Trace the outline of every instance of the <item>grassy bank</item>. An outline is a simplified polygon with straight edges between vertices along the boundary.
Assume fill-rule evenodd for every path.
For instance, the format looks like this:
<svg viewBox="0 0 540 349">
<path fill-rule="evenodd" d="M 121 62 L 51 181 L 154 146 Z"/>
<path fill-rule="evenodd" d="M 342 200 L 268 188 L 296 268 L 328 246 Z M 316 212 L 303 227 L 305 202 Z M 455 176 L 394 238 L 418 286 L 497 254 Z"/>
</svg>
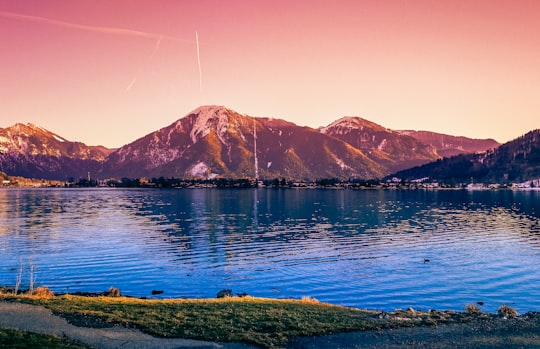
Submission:
<svg viewBox="0 0 540 349">
<path fill-rule="evenodd" d="M 268 348 L 284 347 L 288 340 L 295 337 L 406 326 L 431 325 L 438 323 L 458 321 L 462 322 L 489 315 L 448 312 L 439 312 L 419 313 L 412 310 L 387 313 L 381 313 L 347 308 L 318 302 L 312 299 L 296 300 L 281 300 L 244 297 L 229 297 L 217 299 L 187 300 L 149 300 L 121 297 L 86 297 L 67 295 L 45 298 L 22 295 L 17 296 L 3 295 L 0 300 L 20 301 L 44 306 L 79 324 L 88 325 L 93 321 L 119 323 L 129 327 L 135 327 L 156 336 L 188 338 L 224 342 L 241 342 L 254 344 Z"/>
<path fill-rule="evenodd" d="M 83 345 L 64 338 L 60 338 L 48 335 L 34 333 L 30 332 L 11 329 L 6 329 L 0 328 L 0 348 L 8 348 L 12 349 L 23 348 L 57 349 L 88 349 L 89 347 Z"/>
</svg>

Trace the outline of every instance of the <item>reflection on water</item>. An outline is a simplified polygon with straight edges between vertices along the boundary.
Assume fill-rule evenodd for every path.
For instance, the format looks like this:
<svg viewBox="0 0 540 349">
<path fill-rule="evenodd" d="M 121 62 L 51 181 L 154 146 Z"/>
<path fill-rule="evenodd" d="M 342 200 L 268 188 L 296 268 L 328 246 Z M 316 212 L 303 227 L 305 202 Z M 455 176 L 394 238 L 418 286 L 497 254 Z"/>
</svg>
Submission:
<svg viewBox="0 0 540 349">
<path fill-rule="evenodd" d="M 47 285 L 56 292 L 102 291 L 113 285 L 132 296 L 149 296 L 152 290 L 165 290 L 164 297 L 214 297 L 220 289 L 228 288 L 256 296 L 278 298 L 309 296 L 328 302 L 363 308 L 390 310 L 412 306 L 419 309 L 437 308 L 462 310 L 466 303 L 484 302 L 484 311 L 493 311 L 504 302 L 522 311 L 540 309 L 540 274 L 536 271 L 540 260 L 539 192 L 393 191 L 313 190 L 229 190 L 207 189 L 172 190 L 50 189 L 0 190 L 0 283 L 14 285 L 21 264 L 26 271 L 22 283 L 28 283 L 28 269 L 34 265 L 38 285 Z"/>
</svg>

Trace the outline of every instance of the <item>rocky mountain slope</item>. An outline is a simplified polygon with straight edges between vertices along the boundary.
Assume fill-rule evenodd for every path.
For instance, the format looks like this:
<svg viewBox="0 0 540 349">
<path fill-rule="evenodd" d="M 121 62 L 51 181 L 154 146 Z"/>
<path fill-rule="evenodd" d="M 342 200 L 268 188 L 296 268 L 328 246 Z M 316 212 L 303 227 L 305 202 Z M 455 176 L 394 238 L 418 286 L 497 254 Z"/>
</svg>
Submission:
<svg viewBox="0 0 540 349">
<path fill-rule="evenodd" d="M 65 180 L 71 178 L 86 177 L 88 172 L 96 172 L 100 168 L 102 163 L 112 151 L 104 147 L 91 147 L 79 142 L 71 142 L 60 136 L 33 124 L 17 124 L 8 128 L 0 128 L 0 170 L 9 174 L 31 178 L 54 179 Z"/>
<path fill-rule="evenodd" d="M 363 152 L 340 140 L 308 127 L 301 127 L 283 120 L 267 118 L 255 118 L 241 114 L 221 106 L 205 106 L 197 109 L 170 125 L 120 148 L 105 161 L 101 174 L 105 176 L 120 176 L 128 173 L 132 176 L 170 176 L 187 178 L 192 177 L 255 177 L 256 170 L 261 178 L 269 178 L 282 177 L 302 180 L 333 177 L 342 178 L 356 177 L 363 178 L 378 178 L 386 172 L 385 168 L 368 158 Z M 254 169 L 257 162 L 258 170 Z"/>
<path fill-rule="evenodd" d="M 433 180 L 448 182 L 468 183 L 471 179 L 476 182 L 497 183 L 523 182 L 528 180 L 540 178 L 540 130 L 533 130 L 523 136 L 504 144 L 493 150 L 484 153 L 462 154 L 452 157 L 446 158 L 421 166 L 398 172 L 394 176 L 405 179 L 412 179 L 429 177 Z"/>
<path fill-rule="evenodd" d="M 385 128 L 377 124 L 358 117 L 344 117 L 323 128 L 320 128 L 320 132 L 334 137 L 344 141 L 355 147 L 365 153 L 369 158 L 385 167 L 389 172 L 393 172 L 408 168 L 436 160 L 440 156 L 435 148 L 429 143 L 425 143 L 418 140 L 413 137 Z"/>
<path fill-rule="evenodd" d="M 440 153 L 455 152 L 479 152 L 497 145 L 493 140 L 474 140 L 420 131 L 395 131 L 358 117 L 345 117 L 317 130 L 309 127 L 301 127 L 285 120 L 247 116 L 221 106 L 202 106 L 170 125 L 147 135 L 114 151 L 103 147 L 91 147 L 79 142 L 71 142 L 58 135 L 32 124 L 18 124 L 6 129 L 0 129 L 0 171 L 17 176 L 62 180 L 84 178 L 90 171 L 93 178 L 150 177 L 210 178 L 215 177 L 242 178 L 258 176 L 263 179 L 284 178 L 296 180 L 311 180 L 323 178 L 360 178 L 365 179 L 380 178 L 390 173 L 432 161 L 442 157 Z"/>
</svg>

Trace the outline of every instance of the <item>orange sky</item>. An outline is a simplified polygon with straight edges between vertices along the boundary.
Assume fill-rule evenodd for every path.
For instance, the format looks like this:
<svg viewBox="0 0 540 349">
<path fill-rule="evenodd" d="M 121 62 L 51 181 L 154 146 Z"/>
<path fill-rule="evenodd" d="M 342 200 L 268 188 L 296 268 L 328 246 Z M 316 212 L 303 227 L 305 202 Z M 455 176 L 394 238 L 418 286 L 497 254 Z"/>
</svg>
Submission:
<svg viewBox="0 0 540 349">
<path fill-rule="evenodd" d="M 114 147 L 123 145 L 171 123 L 202 104 L 220 104 L 249 115 L 283 118 L 301 125 L 316 127 L 326 125 L 342 116 L 359 116 L 393 129 L 421 129 L 479 138 L 491 137 L 503 143 L 540 126 L 540 0 L 399 0 L 391 1 L 247 0 L 243 1 L 123 0 L 0 0 L 0 127 L 10 126 L 17 122 L 33 122 L 71 140 Z M 200 81 L 195 32 L 198 32 L 202 85 Z"/>
</svg>

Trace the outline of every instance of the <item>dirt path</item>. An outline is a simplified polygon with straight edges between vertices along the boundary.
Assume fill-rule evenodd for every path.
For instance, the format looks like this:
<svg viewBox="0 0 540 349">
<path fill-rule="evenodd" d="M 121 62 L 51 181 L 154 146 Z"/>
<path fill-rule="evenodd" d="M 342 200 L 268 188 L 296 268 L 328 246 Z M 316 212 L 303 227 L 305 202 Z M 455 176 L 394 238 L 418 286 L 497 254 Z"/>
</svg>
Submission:
<svg viewBox="0 0 540 349">
<path fill-rule="evenodd" d="M 0 327 L 18 329 L 70 338 L 97 348 L 109 349 L 124 348 L 133 348 L 146 349 L 161 348 L 165 349 L 170 348 L 178 349 L 183 348 L 212 349 L 222 348 L 226 349 L 249 348 L 241 344 L 221 344 L 210 342 L 186 339 L 176 339 L 156 338 L 135 329 L 129 329 L 118 325 L 100 328 L 82 327 L 75 326 L 69 323 L 63 318 L 54 314 L 47 308 L 27 304 L 7 302 L 0 302 Z"/>
</svg>

